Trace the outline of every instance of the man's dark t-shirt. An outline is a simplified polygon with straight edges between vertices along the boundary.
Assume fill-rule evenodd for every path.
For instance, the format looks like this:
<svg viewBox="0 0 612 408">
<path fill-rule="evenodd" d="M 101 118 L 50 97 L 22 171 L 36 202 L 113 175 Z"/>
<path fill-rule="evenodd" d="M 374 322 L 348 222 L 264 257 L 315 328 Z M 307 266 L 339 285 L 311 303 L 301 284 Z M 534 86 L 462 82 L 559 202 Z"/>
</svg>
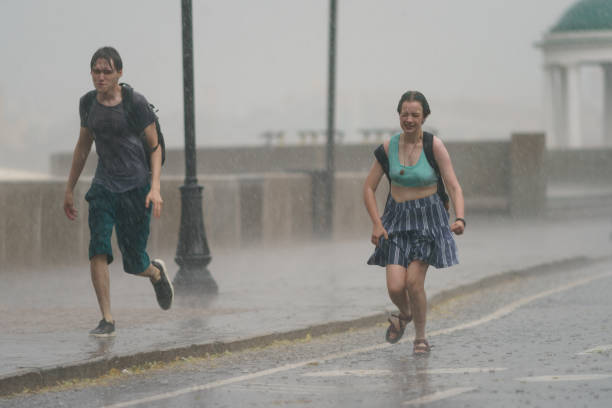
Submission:
<svg viewBox="0 0 612 408">
<path fill-rule="evenodd" d="M 142 94 L 134 92 L 133 97 L 133 120 L 140 132 L 136 133 L 128 124 L 122 102 L 117 105 L 110 107 L 102 105 L 95 98 L 88 116 L 84 104 L 84 97 L 80 99 L 79 110 L 81 121 L 81 126 L 90 129 L 95 140 L 96 151 L 99 159 L 94 178 L 93 183 L 100 184 L 110 191 L 118 193 L 141 187 L 149 182 L 149 170 L 145 153 L 140 136 L 143 130 L 155 120 L 154 114 L 149 108 L 148 103 Z M 87 115 L 86 124 L 84 119 Z"/>
</svg>

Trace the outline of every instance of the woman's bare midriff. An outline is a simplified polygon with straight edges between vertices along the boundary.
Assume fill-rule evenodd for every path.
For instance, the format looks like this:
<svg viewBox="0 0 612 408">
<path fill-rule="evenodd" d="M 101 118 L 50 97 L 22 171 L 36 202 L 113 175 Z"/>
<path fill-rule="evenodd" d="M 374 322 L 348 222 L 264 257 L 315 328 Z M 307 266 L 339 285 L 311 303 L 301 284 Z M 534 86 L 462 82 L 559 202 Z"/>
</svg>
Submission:
<svg viewBox="0 0 612 408">
<path fill-rule="evenodd" d="M 391 184 L 391 194 L 393 198 L 397 203 L 401 202 L 420 199 L 433 195 L 437 192 L 437 184 L 421 187 L 405 187 Z"/>
</svg>

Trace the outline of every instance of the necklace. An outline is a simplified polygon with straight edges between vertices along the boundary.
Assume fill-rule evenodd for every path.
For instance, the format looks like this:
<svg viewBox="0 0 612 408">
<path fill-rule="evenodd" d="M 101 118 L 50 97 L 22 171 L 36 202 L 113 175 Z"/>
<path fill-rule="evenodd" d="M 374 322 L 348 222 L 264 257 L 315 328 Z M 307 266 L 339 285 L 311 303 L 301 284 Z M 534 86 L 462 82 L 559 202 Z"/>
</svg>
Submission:
<svg viewBox="0 0 612 408">
<path fill-rule="evenodd" d="M 407 162 L 410 157 L 414 152 L 416 149 L 418 145 L 418 143 L 421 138 L 419 137 L 415 143 L 413 144 L 404 142 L 404 146 L 409 145 L 407 144 L 412 144 L 412 147 L 409 152 L 406 152 L 407 149 L 403 146 L 402 151 L 404 154 L 403 156 L 404 160 L 402 161 L 400 156 L 400 165 L 405 168 L 405 162 Z M 403 168 L 401 168 L 399 174 L 403 176 L 405 172 Z"/>
</svg>

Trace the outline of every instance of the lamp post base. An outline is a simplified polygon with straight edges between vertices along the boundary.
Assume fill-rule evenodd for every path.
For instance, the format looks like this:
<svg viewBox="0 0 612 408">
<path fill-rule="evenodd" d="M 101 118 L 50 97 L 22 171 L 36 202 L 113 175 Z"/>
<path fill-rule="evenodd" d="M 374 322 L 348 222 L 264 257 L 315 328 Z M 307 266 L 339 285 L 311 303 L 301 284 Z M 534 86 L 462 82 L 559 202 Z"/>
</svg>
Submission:
<svg viewBox="0 0 612 408">
<path fill-rule="evenodd" d="M 195 294 L 216 295 L 218 292 L 218 286 L 206 266 L 201 265 L 192 265 L 188 266 L 184 265 L 180 267 L 173 280 L 173 284 L 177 293 L 190 294 Z M 179 260 L 175 261 L 180 264 Z"/>
<path fill-rule="evenodd" d="M 173 284 L 179 293 L 189 293 L 214 294 L 218 293 L 218 287 L 207 267 L 211 260 L 210 251 L 208 247 L 203 221 L 202 204 L 202 187 L 190 181 L 180 188 L 182 206 L 179 239 L 175 261 L 179 266 L 179 270 L 173 279 Z"/>
</svg>

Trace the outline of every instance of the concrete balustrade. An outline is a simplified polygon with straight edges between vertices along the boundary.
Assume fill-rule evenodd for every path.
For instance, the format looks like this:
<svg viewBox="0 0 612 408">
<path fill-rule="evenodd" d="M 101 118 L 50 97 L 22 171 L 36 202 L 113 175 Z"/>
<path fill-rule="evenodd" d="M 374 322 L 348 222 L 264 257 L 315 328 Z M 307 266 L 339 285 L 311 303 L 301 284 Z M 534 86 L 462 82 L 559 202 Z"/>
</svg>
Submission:
<svg viewBox="0 0 612 408">
<path fill-rule="evenodd" d="M 481 141 L 477 142 L 444 142 L 451 156 L 455 170 L 471 207 L 493 211 L 509 211 L 507 197 L 510 187 L 510 151 L 511 141 Z M 303 172 L 310 173 L 319 171 L 326 166 L 324 145 L 297 145 L 292 146 L 265 146 L 197 149 L 197 170 L 199 175 L 228 174 L 246 175 L 258 173 L 283 172 Z M 373 152 L 379 143 L 367 144 L 344 144 L 335 146 L 335 169 L 340 172 L 367 172 L 374 161 Z M 184 173 L 184 152 L 176 150 L 168 149 L 166 162 L 163 171 L 164 176 L 173 176 L 182 177 Z M 71 153 L 52 155 L 51 160 L 51 171 L 54 176 L 63 177 L 68 173 L 71 161 Z M 93 175 L 97 160 L 94 153 L 89 158 L 84 174 Z"/>
<path fill-rule="evenodd" d="M 312 183 L 310 174 L 267 173 L 250 175 L 202 176 L 198 180 L 203 187 L 203 208 L 205 228 L 211 249 L 257 245 L 284 245 L 314 238 L 312 212 Z M 37 267 L 44 265 L 62 266 L 87 262 L 89 235 L 87 220 L 88 205 L 84 198 L 90 183 L 89 179 L 80 181 L 75 188 L 75 203 L 79 211 L 78 219 L 70 222 L 64 214 L 62 207 L 66 181 L 60 179 L 40 181 L 18 182 L 0 182 L 0 245 L 0 263 L 2 270 Z M 163 213 L 161 218 L 152 220 L 149 247 L 150 254 L 172 256 L 176 250 L 180 221 L 180 187 L 183 183 L 182 178 L 166 177 L 162 181 Z M 335 227 L 338 235 L 368 234 L 369 221 L 361 200 L 363 173 L 345 174 L 339 173 L 338 177 Z M 113 243 L 116 261 L 121 260 L 114 236 Z M 381 189 L 380 196 L 386 193 Z"/>
<path fill-rule="evenodd" d="M 198 179 L 203 188 L 203 208 L 205 228 L 211 250 L 227 247 L 236 248 L 252 245 L 275 246 L 316 238 L 316 226 L 321 190 L 316 183 L 320 174 L 313 164 L 322 165 L 323 152 L 311 146 L 293 146 L 296 150 L 278 153 L 278 148 L 270 149 L 260 157 L 258 148 L 248 153 L 248 148 L 240 148 L 234 161 L 243 172 L 229 173 L 229 148 L 217 162 L 227 170 L 228 174 L 199 174 Z M 75 188 L 75 199 L 80 215 L 77 221 L 69 221 L 63 213 L 62 206 L 66 175 L 42 181 L 0 181 L 0 272 L 8 268 L 74 264 L 87 261 L 89 234 L 87 223 L 87 203 L 83 200 L 91 180 L 83 179 Z M 540 214 L 546 203 L 546 182 L 553 177 L 550 168 L 559 177 L 563 176 L 564 165 L 557 160 L 569 161 L 568 152 L 546 152 L 543 134 L 514 134 L 510 141 L 462 143 L 446 143 L 464 192 L 468 217 L 474 213 L 495 211 L 519 216 Z M 334 204 L 333 233 L 336 238 L 369 238 L 371 223 L 362 201 L 363 181 L 372 162 L 375 145 L 337 145 L 338 154 Z M 173 257 L 176 248 L 180 221 L 180 188 L 184 179 L 165 168 L 162 184 L 164 207 L 162 219 L 153 219 L 149 244 L 150 253 Z M 583 164 L 585 175 L 603 174 L 610 165 L 610 153 L 581 152 L 581 155 L 592 160 L 601 159 L 605 162 Z M 383 179 L 376 194 L 381 212 L 388 192 L 387 180 Z M 573 161 L 571 176 L 580 181 L 580 162 Z M 293 162 L 273 163 L 277 157 L 292 158 Z M 208 158 L 210 153 L 200 150 L 199 155 Z M 56 167 L 61 162 L 56 155 Z"/>
<path fill-rule="evenodd" d="M 30 267 L 48 263 L 52 265 L 76 262 L 78 258 L 87 256 L 86 247 L 89 237 L 87 222 L 70 222 L 65 216 L 62 209 L 65 181 L 25 181 L 0 183 L 0 249 L 0 268 L 15 266 Z M 80 215 L 86 214 L 87 208 L 82 197 L 85 193 L 85 184 L 81 183 L 75 190 L 76 202 Z"/>
<path fill-rule="evenodd" d="M 545 138 L 544 134 L 513 134 L 510 152 L 510 160 L 511 166 L 509 204 L 511 214 L 516 215 L 538 215 L 544 210 L 546 202 L 546 186 L 544 162 L 545 146 Z"/>
</svg>

